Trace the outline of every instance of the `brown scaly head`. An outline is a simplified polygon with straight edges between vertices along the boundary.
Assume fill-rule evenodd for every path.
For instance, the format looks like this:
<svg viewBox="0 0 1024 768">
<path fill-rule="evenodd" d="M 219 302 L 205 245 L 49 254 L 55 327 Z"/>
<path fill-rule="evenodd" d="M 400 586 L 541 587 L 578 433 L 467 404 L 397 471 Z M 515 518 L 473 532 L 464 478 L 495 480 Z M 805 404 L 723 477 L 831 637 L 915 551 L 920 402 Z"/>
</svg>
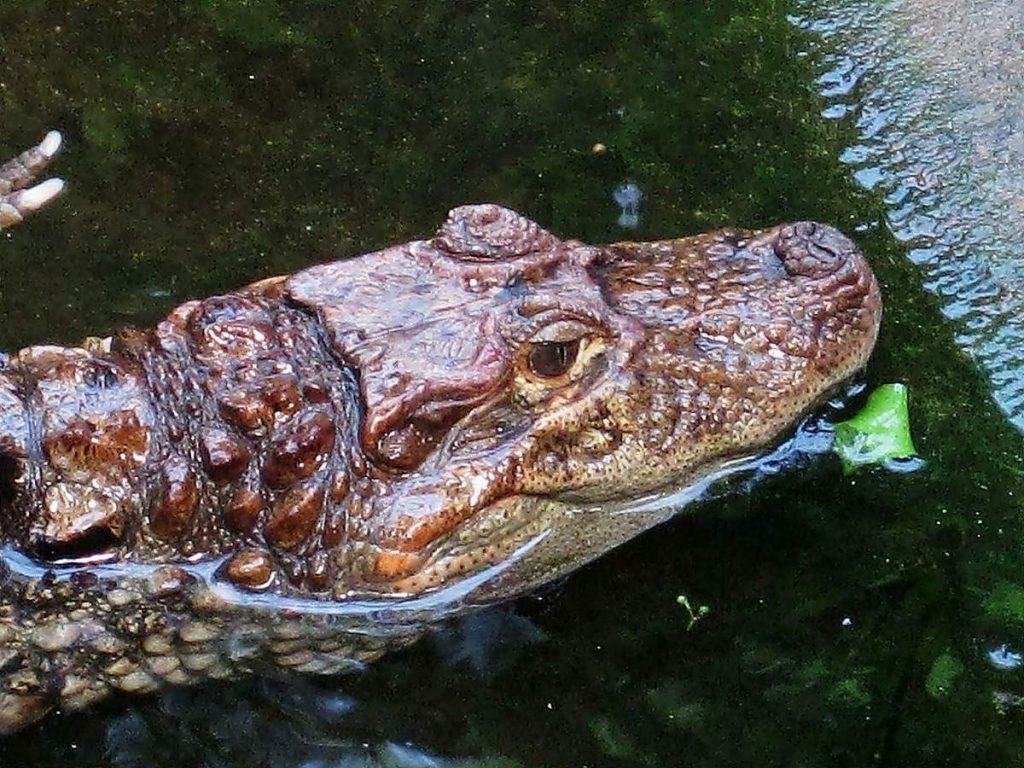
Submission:
<svg viewBox="0 0 1024 768">
<path fill-rule="evenodd" d="M 379 479 L 367 521 L 342 556 L 353 587 L 416 593 L 498 564 L 504 572 L 484 592 L 493 597 L 515 593 L 578 566 L 669 515 L 666 505 L 634 503 L 697 482 L 731 460 L 765 451 L 842 381 L 864 365 L 876 337 L 880 315 L 878 287 L 867 265 L 852 243 L 830 227 L 804 223 L 757 232 L 725 231 L 684 239 L 596 247 L 559 239 L 512 211 L 491 204 L 455 208 L 433 239 L 303 271 L 284 283 L 289 300 L 319 315 L 333 351 L 357 371 L 365 411 L 359 433 L 361 449 Z"/>
<path fill-rule="evenodd" d="M 670 515 L 673 507 L 654 500 L 711 476 L 731 461 L 764 452 L 868 359 L 882 313 L 877 284 L 855 245 L 829 226 L 802 223 L 753 232 L 730 230 L 681 239 L 596 247 L 558 237 L 496 204 L 455 208 L 433 238 L 315 267 L 179 308 L 151 332 L 130 331 L 87 348 L 31 347 L 16 354 L 0 377 L 0 447 L 5 445 L 9 510 L 0 520 L 5 537 L 37 558 L 68 564 L 225 560 L 217 576 L 244 589 L 335 601 L 372 596 L 410 596 L 476 578 L 475 597 L 493 599 L 515 594 L 580 565 Z"/>
<path fill-rule="evenodd" d="M 594 247 L 560 239 L 512 211 L 491 204 L 456 208 L 434 237 L 263 281 L 227 294 L 181 305 L 151 331 L 130 330 L 76 347 L 34 346 L 0 359 L 0 734 L 22 727 L 56 706 L 79 709 L 117 690 L 135 692 L 270 667 L 320 673 L 339 672 L 412 640 L 430 622 L 486 601 L 512 596 L 576 567 L 675 513 L 681 493 L 768 449 L 868 359 L 882 314 L 877 284 L 854 244 L 827 226 L 803 223 L 754 232 L 730 230 L 682 239 Z M 0 169 L 0 228 L 17 222 L 59 194 L 59 180 L 30 185 L 61 143 L 55 135 Z"/>
</svg>

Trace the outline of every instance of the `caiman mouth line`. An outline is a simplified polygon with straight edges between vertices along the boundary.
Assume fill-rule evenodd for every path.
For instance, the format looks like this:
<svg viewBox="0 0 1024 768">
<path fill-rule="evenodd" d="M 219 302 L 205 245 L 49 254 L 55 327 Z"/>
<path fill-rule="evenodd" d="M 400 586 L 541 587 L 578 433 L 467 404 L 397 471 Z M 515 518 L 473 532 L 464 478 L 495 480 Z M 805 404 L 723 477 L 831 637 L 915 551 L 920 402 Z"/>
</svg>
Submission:
<svg viewBox="0 0 1024 768">
<path fill-rule="evenodd" d="M 877 282 L 854 244 L 829 226 L 804 222 L 759 231 L 727 230 L 669 240 L 596 246 L 559 238 L 511 210 L 485 203 L 455 208 L 432 237 L 273 278 L 178 307 L 152 329 L 130 329 L 76 346 L 33 345 L 2 359 L 0 378 L 0 734 L 22 727 L 53 708 L 80 709 L 116 691 L 138 692 L 268 669 L 327 674 L 354 668 L 413 640 L 428 624 L 479 605 L 514 597 L 578 567 L 660 522 L 722 478 L 756 468 L 822 399 L 865 364 L 877 334 L 882 309 Z M 32 182 L 59 149 L 60 135 L 0 167 L 0 227 L 10 226 L 52 200 L 63 185 Z"/>
<path fill-rule="evenodd" d="M 257 593 L 239 588 L 223 575 L 228 556 L 193 562 L 180 562 L 173 565 L 128 560 L 111 563 L 92 563 L 88 569 L 93 590 L 123 589 L 132 584 L 140 586 L 167 578 L 177 579 L 193 596 L 193 601 L 208 610 L 214 604 L 268 616 L 288 614 L 289 619 L 310 618 L 371 618 L 383 625 L 421 622 L 425 611 L 440 619 L 458 615 L 470 607 L 491 602 L 501 598 L 478 599 L 478 594 L 490 587 L 545 540 L 551 531 L 540 530 L 509 549 L 508 556 L 465 577 L 416 594 L 383 591 L 378 593 L 363 592 L 336 599 L 269 593 Z M 600 514 L 653 516 L 649 527 L 708 494 L 716 484 L 747 472 L 755 472 L 764 463 L 784 461 L 798 451 L 791 438 L 767 454 L 722 458 L 718 465 L 683 487 L 668 487 L 635 499 L 588 505 L 558 503 L 584 516 Z M 0 545 L 0 561 L 3 565 L 2 587 L 13 581 L 25 584 L 37 584 L 46 581 L 70 583 L 81 576 L 83 568 L 77 563 L 56 564 L 42 562 L 9 545 Z M 537 522 L 528 520 L 512 528 L 507 539 L 520 538 L 519 534 Z M 426 567 L 430 567 L 436 555 L 427 558 Z M 361 627 L 372 634 L 373 626 Z M 509 498 L 502 502 L 514 503 L 517 499 Z"/>
</svg>

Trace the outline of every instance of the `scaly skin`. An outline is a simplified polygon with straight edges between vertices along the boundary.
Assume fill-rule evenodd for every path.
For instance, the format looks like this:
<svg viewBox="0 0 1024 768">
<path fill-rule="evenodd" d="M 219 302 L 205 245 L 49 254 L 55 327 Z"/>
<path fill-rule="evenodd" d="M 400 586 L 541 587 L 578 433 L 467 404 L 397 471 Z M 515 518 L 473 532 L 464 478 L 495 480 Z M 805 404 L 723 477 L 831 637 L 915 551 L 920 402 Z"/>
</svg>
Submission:
<svg viewBox="0 0 1024 768">
<path fill-rule="evenodd" d="M 331 673 L 359 665 L 416 638 L 430 622 L 521 593 L 579 566 L 676 512 L 670 493 L 699 484 L 772 447 L 812 408 L 867 362 L 881 314 L 877 283 L 854 245 L 830 227 L 803 223 L 754 232 L 728 230 L 682 239 L 595 247 L 559 239 L 511 211 L 488 204 L 454 209 L 435 237 L 262 281 L 229 294 L 182 305 L 152 330 L 130 330 L 76 347 L 32 346 L 3 359 L 0 376 L 0 732 L 19 729 L 56 706 L 78 709 L 116 690 L 138 691 L 261 670 Z M 52 136 L 0 171 L 0 211 L 7 226 L 57 195 L 59 181 L 28 186 L 60 144 Z"/>
</svg>

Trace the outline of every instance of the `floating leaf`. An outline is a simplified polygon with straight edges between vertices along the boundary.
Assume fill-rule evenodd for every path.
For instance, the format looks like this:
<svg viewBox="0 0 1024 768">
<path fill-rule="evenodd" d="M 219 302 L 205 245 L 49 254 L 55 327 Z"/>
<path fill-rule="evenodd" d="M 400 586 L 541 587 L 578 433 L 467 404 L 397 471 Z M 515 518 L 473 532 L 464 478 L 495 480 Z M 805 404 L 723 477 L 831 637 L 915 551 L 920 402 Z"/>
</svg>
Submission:
<svg viewBox="0 0 1024 768">
<path fill-rule="evenodd" d="M 850 419 L 834 425 L 835 434 L 834 449 L 841 461 L 846 472 L 850 473 L 862 466 L 881 463 L 888 460 L 913 457 L 917 454 L 910 434 L 907 389 L 903 384 L 885 384 L 872 391 L 863 409 Z"/>
</svg>

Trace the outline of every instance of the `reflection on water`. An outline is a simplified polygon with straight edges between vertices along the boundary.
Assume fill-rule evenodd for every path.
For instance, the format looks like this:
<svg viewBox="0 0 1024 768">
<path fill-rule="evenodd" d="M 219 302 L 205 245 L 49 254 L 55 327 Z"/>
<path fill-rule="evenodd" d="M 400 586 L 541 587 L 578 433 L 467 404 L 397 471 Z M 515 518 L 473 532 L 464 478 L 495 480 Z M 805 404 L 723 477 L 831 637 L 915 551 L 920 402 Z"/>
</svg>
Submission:
<svg viewBox="0 0 1024 768">
<path fill-rule="evenodd" d="M 644 196 L 638 185 L 632 182 L 628 182 L 617 186 L 612 193 L 612 197 L 620 208 L 620 213 L 617 222 L 620 227 L 634 229 L 639 226 L 640 218 L 640 205 Z"/>
<path fill-rule="evenodd" d="M 1005 670 L 1013 670 L 1019 668 L 1024 658 L 1021 654 L 1011 650 L 1006 644 L 1002 644 L 998 648 L 988 651 L 987 657 L 990 662 L 995 668 Z"/>
<path fill-rule="evenodd" d="M 1024 190 L 1024 3 L 1014 0 L 971 0 L 963 1 L 901 0 L 885 3 L 861 0 L 839 3 L 806 2 L 801 25 L 822 35 L 826 41 L 819 87 L 830 103 L 823 114 L 830 119 L 853 119 L 859 137 L 841 156 L 863 188 L 884 193 L 889 228 L 908 247 L 908 257 L 924 270 L 924 286 L 939 296 L 945 313 L 957 323 L 957 343 L 979 361 L 990 377 L 996 401 L 1019 428 L 1024 429 Z"/>
<path fill-rule="evenodd" d="M 158 707 L 129 711 L 108 720 L 103 737 L 103 746 L 111 765 L 117 768 L 182 768 L 184 755 L 206 754 L 205 766 L 230 766 L 237 768 L 467 768 L 471 766 L 515 766 L 514 762 L 493 758 L 487 762 L 439 755 L 409 742 L 397 742 L 384 738 L 369 744 L 356 729 L 347 728 L 348 721 L 358 721 L 357 706 L 349 697 L 307 684 L 264 681 L 251 688 L 227 686 L 219 698 L 183 689 L 162 694 Z"/>
</svg>

